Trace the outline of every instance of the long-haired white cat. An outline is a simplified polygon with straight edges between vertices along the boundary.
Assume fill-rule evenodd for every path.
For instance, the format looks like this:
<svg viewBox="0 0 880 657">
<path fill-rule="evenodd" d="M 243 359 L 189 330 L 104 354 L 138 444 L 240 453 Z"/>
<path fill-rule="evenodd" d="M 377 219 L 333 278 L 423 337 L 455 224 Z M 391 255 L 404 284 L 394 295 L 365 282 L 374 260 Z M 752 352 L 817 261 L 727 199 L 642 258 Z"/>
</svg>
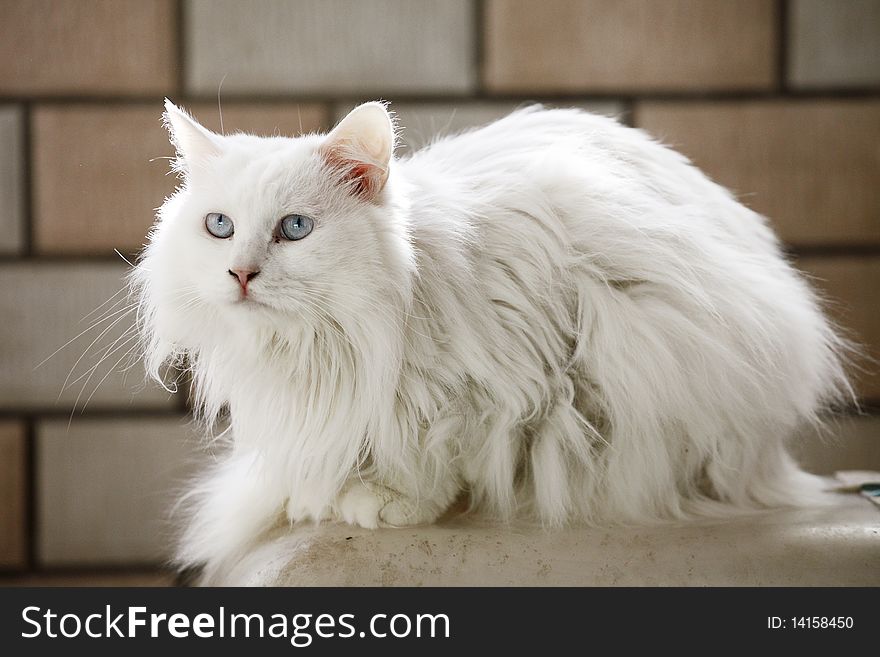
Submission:
<svg viewBox="0 0 880 657">
<path fill-rule="evenodd" d="M 177 151 L 182 187 L 165 202 L 133 278 L 150 371 L 157 376 L 163 363 L 185 363 L 192 373 L 196 401 L 208 424 L 229 410 L 228 445 L 186 498 L 193 514 L 177 556 L 181 565 L 205 564 L 215 572 L 277 523 L 337 519 L 367 527 L 431 523 L 466 491 L 473 506 L 499 518 L 530 517 L 551 526 L 570 521 L 635 523 L 791 503 L 807 478 L 785 452 L 785 440 L 848 390 L 840 355 L 845 346 L 821 313 L 812 290 L 785 259 L 765 219 L 740 204 L 675 152 L 610 119 L 574 110 L 523 109 L 486 127 L 442 140 L 404 159 L 394 159 L 395 126 L 382 103 L 358 106 L 328 134 L 293 138 L 213 134 L 168 101 L 164 118 Z"/>
</svg>

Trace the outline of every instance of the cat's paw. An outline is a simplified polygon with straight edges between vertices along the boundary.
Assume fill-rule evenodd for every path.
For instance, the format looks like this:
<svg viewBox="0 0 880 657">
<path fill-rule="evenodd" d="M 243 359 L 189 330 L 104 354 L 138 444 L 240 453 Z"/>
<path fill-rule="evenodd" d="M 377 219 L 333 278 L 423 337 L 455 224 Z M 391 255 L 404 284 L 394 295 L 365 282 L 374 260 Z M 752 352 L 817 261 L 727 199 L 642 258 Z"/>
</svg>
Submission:
<svg viewBox="0 0 880 657">
<path fill-rule="evenodd" d="M 370 529 L 374 529 L 380 526 L 397 527 L 433 521 L 433 517 L 427 517 L 411 499 L 387 487 L 376 484 L 368 484 L 358 481 L 350 484 L 341 495 L 337 503 L 337 513 L 341 519 L 348 523 Z"/>
<path fill-rule="evenodd" d="M 434 517 L 429 517 L 418 508 L 410 499 L 403 497 L 398 497 L 384 505 L 379 512 L 379 518 L 382 524 L 391 527 L 400 527 L 410 525 L 427 523 L 433 521 Z"/>
<path fill-rule="evenodd" d="M 387 488 L 375 486 L 368 486 L 360 482 L 353 482 L 347 486 L 340 496 L 337 503 L 337 514 L 343 521 L 369 529 L 376 529 L 379 525 L 379 514 L 381 510 L 392 498 L 392 492 Z"/>
<path fill-rule="evenodd" d="M 291 524 L 310 521 L 317 523 L 337 519 L 334 510 L 328 506 L 323 508 L 320 512 L 316 513 L 304 506 L 288 505 L 286 510 L 287 518 Z"/>
</svg>

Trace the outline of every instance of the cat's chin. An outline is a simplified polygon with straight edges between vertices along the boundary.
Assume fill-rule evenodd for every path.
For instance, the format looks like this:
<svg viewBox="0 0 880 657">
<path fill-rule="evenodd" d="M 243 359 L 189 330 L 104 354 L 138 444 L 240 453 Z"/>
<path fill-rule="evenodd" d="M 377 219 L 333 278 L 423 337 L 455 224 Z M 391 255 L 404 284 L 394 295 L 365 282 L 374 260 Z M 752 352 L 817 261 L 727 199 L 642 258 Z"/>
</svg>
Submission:
<svg viewBox="0 0 880 657">
<path fill-rule="evenodd" d="M 249 314 L 274 310 L 269 304 L 253 295 L 244 296 L 238 295 L 233 297 L 222 297 L 215 300 L 213 305 L 222 313 Z"/>
<path fill-rule="evenodd" d="M 239 322 L 244 322 L 251 325 L 275 326 L 279 320 L 287 321 L 291 313 L 291 309 L 248 295 L 248 297 L 234 299 L 225 304 L 225 312 L 235 316 Z"/>
<path fill-rule="evenodd" d="M 239 297 L 231 301 L 230 305 L 235 308 L 246 312 L 261 311 L 272 311 L 277 309 L 265 302 L 250 295 L 245 297 Z"/>
</svg>

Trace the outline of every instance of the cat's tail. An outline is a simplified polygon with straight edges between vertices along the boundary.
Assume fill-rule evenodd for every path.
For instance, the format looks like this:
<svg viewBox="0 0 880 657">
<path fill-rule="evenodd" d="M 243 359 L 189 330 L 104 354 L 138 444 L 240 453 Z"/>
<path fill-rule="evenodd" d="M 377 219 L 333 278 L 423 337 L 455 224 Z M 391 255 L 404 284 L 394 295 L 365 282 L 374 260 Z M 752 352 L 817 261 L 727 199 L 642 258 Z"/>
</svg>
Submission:
<svg viewBox="0 0 880 657">
<path fill-rule="evenodd" d="M 834 480 L 807 472 L 795 461 L 781 441 L 766 445 L 762 453 L 760 462 L 754 465 L 747 474 L 747 480 L 739 482 L 720 495 L 714 489 L 706 494 L 693 497 L 683 507 L 688 514 L 704 517 L 724 517 L 741 516 L 780 510 L 804 508 L 819 508 L 829 506 L 839 502 L 839 496 L 834 493 Z"/>
</svg>

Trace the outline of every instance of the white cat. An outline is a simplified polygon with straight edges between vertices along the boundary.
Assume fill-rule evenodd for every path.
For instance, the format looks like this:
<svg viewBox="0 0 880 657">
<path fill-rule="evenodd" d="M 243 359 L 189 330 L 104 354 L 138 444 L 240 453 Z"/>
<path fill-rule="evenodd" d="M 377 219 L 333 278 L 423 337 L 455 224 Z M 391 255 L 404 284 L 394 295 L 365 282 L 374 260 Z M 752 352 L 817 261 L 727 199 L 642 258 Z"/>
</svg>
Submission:
<svg viewBox="0 0 880 657">
<path fill-rule="evenodd" d="M 215 572 L 276 523 L 334 518 L 369 527 L 433 522 L 465 491 L 475 507 L 502 518 L 529 516 L 551 526 L 570 521 L 636 523 L 792 503 L 799 496 L 792 487 L 807 480 L 785 452 L 784 440 L 849 391 L 840 356 L 846 345 L 828 324 L 806 282 L 786 261 L 765 219 L 746 208 L 673 151 L 608 118 L 573 110 L 523 109 L 486 127 L 441 140 L 405 159 L 394 159 L 395 127 L 382 103 L 357 107 L 329 134 L 292 138 L 213 134 L 168 101 L 164 118 L 178 152 L 183 185 L 163 206 L 133 278 L 150 371 L 157 377 L 164 362 L 184 363 L 192 372 L 196 403 L 210 425 L 229 407 L 228 446 L 186 498 L 193 512 L 177 558 L 182 565 L 205 564 Z"/>
</svg>

